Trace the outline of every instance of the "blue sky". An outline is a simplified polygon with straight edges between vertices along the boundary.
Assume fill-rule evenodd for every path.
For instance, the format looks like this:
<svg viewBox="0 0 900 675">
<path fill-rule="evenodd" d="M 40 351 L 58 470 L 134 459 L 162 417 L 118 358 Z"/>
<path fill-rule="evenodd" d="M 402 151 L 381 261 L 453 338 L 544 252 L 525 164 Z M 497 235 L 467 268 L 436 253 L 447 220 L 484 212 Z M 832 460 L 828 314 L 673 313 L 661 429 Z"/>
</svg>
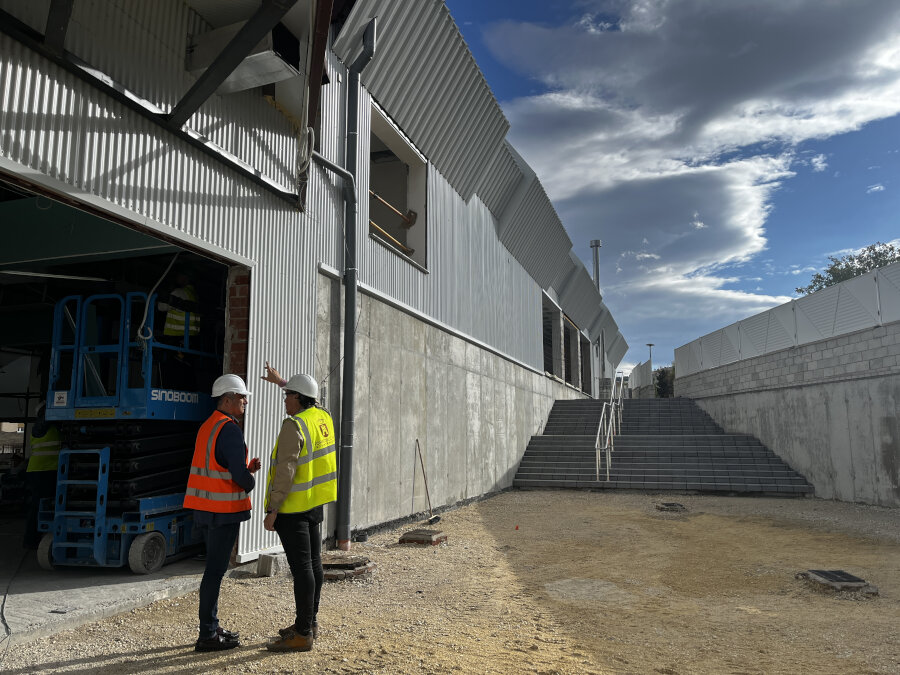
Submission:
<svg viewBox="0 0 900 675">
<path fill-rule="evenodd" d="M 590 239 L 602 238 L 600 288 L 631 348 L 622 362 L 628 367 L 647 358 L 646 342 L 654 342 L 654 365 L 672 363 L 674 348 L 711 331 L 789 300 L 828 259 L 879 241 L 900 243 L 900 2 L 893 0 L 550 0 L 447 0 L 447 5 L 510 122 L 509 140 L 538 173 L 569 233 L 575 251 L 592 271 Z"/>
</svg>

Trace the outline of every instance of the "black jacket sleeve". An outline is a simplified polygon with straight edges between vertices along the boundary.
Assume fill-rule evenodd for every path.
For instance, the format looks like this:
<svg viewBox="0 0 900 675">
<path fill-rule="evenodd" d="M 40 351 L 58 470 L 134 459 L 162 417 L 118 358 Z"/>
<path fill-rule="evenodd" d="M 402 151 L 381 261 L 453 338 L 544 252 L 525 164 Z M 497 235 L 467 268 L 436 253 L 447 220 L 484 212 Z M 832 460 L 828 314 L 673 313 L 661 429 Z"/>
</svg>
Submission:
<svg viewBox="0 0 900 675">
<path fill-rule="evenodd" d="M 246 462 L 245 445 L 241 429 L 235 424 L 229 422 L 223 426 L 216 440 L 215 454 L 217 462 L 230 472 L 234 481 L 248 494 L 255 488 L 255 477 L 247 470 Z"/>
</svg>

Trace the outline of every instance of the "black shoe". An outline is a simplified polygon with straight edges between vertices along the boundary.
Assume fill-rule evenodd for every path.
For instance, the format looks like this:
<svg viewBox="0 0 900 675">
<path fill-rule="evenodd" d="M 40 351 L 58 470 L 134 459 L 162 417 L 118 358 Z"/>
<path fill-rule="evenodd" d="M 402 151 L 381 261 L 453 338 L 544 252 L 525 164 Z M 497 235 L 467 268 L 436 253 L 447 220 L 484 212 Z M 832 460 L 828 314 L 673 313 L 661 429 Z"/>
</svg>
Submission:
<svg viewBox="0 0 900 675">
<path fill-rule="evenodd" d="M 202 639 L 198 639 L 195 645 L 195 651 L 201 652 L 226 650 L 238 647 L 240 644 L 238 640 L 228 640 L 217 634 L 210 638 Z"/>
<path fill-rule="evenodd" d="M 239 632 L 235 631 L 231 631 L 223 628 L 220 625 L 216 630 L 217 635 L 221 637 L 226 640 L 235 641 L 239 639 Z"/>
</svg>

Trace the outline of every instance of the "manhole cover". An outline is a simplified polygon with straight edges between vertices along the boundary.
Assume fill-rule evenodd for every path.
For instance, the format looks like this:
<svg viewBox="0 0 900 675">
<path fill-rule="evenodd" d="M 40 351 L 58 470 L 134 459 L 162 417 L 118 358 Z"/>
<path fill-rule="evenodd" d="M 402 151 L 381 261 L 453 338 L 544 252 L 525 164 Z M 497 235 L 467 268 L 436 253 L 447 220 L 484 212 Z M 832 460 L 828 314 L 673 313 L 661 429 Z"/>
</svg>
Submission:
<svg viewBox="0 0 900 675">
<path fill-rule="evenodd" d="M 363 556 L 351 555 L 344 555 L 332 553 L 327 553 L 322 555 L 322 563 L 325 580 L 340 580 L 368 575 L 374 570 L 375 566 L 369 559 Z"/>
<path fill-rule="evenodd" d="M 656 505 L 656 509 L 661 511 L 674 512 L 683 512 L 687 510 L 685 506 L 679 503 L 671 502 L 664 502 Z"/>
<path fill-rule="evenodd" d="M 808 571 L 798 573 L 797 577 L 806 579 L 816 584 L 828 587 L 835 590 L 841 591 L 845 590 L 860 591 L 870 594 L 878 594 L 877 588 L 871 585 L 864 580 L 843 570 L 806 570 Z"/>
<path fill-rule="evenodd" d="M 424 529 L 417 529 L 406 532 L 399 539 L 399 544 L 404 544 L 408 543 L 422 545 L 436 545 L 447 541 L 447 535 L 438 530 Z"/>
</svg>

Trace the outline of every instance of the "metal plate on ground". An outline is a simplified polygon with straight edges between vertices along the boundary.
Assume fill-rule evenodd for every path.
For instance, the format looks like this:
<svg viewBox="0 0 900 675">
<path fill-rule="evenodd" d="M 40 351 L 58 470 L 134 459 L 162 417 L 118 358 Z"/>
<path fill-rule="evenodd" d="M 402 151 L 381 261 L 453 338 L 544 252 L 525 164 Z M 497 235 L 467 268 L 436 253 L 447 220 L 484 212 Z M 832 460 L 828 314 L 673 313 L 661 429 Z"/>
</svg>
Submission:
<svg viewBox="0 0 900 675">
<path fill-rule="evenodd" d="M 447 535 L 438 530 L 424 529 L 417 529 L 406 532 L 399 539 L 399 544 L 437 545 L 447 541 Z"/>
<path fill-rule="evenodd" d="M 862 579 L 842 570 L 808 570 L 797 574 L 797 578 L 803 578 L 816 584 L 839 591 L 860 591 L 867 594 L 878 595 L 878 589 Z"/>
<path fill-rule="evenodd" d="M 355 555 L 345 555 L 334 553 L 326 553 L 322 555 L 322 563 L 325 580 L 341 580 L 353 578 L 357 578 L 369 575 L 375 569 L 375 565 L 367 557 Z"/>
</svg>

